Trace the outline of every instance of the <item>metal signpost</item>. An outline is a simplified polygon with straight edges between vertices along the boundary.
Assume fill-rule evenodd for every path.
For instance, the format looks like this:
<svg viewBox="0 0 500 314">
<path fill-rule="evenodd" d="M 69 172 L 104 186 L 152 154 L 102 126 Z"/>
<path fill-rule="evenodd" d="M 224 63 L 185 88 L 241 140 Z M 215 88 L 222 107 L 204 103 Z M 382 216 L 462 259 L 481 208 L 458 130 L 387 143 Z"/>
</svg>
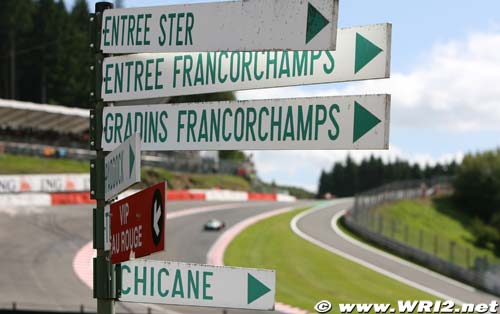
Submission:
<svg viewBox="0 0 500 314">
<path fill-rule="evenodd" d="M 165 195 L 166 183 L 162 182 L 109 205 L 110 220 L 108 220 L 110 227 L 106 228 L 111 231 L 110 238 L 111 262 L 114 264 L 130 260 L 131 257 L 136 258 L 146 256 L 165 249 L 165 221 L 166 217 L 165 206 Z"/>
<path fill-rule="evenodd" d="M 224 52 L 170 53 L 136 54 L 105 58 L 103 66 L 102 95 L 105 101 L 115 101 L 151 98 L 264 88 L 373 79 L 388 78 L 390 73 L 391 23 L 340 29 L 338 33 L 337 49 L 333 51 L 284 51 Z"/>
<path fill-rule="evenodd" d="M 141 160 L 140 156 L 141 150 L 140 138 L 137 134 L 133 134 L 113 151 L 105 157 L 105 199 L 108 200 L 120 193 L 134 184 L 141 181 Z"/>
<path fill-rule="evenodd" d="M 91 162 L 91 196 L 97 203 L 93 213 L 93 247 L 98 251 L 94 261 L 94 296 L 99 314 L 114 314 L 114 301 L 140 302 L 263 310 L 274 310 L 275 271 L 136 259 L 165 249 L 165 183 L 158 184 L 117 202 L 110 203 L 116 195 L 140 180 L 140 150 L 170 150 L 299 149 L 388 149 L 390 94 L 223 102 L 125 106 L 113 106 L 109 102 L 263 88 L 384 78 L 389 78 L 392 24 L 381 24 L 337 30 L 338 0 L 242 0 L 210 3 L 123 9 L 114 9 L 110 2 L 96 2 L 95 13 L 90 15 L 90 48 L 96 59 L 90 67 L 93 89 L 90 94 L 90 145 L 97 155 Z"/>
<path fill-rule="evenodd" d="M 132 129 L 141 133 L 143 150 L 163 151 L 168 150 L 219 150 L 242 149 L 256 150 L 273 149 L 285 150 L 296 149 L 388 149 L 390 95 L 364 95 L 362 96 L 349 96 L 243 101 L 149 105 L 110 107 L 104 109 L 103 118 L 102 146 L 105 151 L 113 150 Z"/>
<path fill-rule="evenodd" d="M 338 12 L 338 0 L 315 0 L 301 1 L 279 0 L 245 0 L 243 1 L 215 2 L 208 3 L 105 10 L 102 21 L 100 45 L 104 53 L 168 52 L 219 51 L 242 51 L 279 49 L 308 50 L 335 50 Z"/>
<path fill-rule="evenodd" d="M 271 270 L 203 265 L 163 261 L 145 260 L 141 259 L 123 263 L 121 267 L 122 273 L 122 281 L 120 301 L 148 303 L 198 306 L 264 310 L 273 310 L 275 297 L 275 271 Z"/>
<path fill-rule="evenodd" d="M 90 115 L 90 148 L 96 151 L 96 158 L 91 161 L 91 167 L 90 171 L 91 179 L 91 198 L 95 199 L 97 204 L 93 212 L 93 248 L 97 250 L 97 255 L 93 261 L 93 295 L 97 300 L 97 312 L 101 314 L 114 314 L 114 304 L 116 297 L 116 285 L 115 268 L 111 261 L 111 257 L 108 243 L 110 230 L 106 226 L 106 222 L 109 218 L 109 213 L 105 213 L 106 200 L 105 195 L 105 153 L 102 149 L 100 142 L 102 127 L 102 111 L 104 107 L 100 90 L 100 82 L 102 79 L 102 61 L 104 56 L 99 47 L 100 39 L 100 30 L 102 19 L 102 13 L 107 9 L 112 8 L 112 3 L 100 2 L 95 5 L 95 14 L 91 14 L 89 19 L 90 33 L 90 49 L 95 55 L 95 63 L 90 65 L 90 69 L 94 88 L 90 93 L 90 97 L 89 101 L 91 106 Z"/>
</svg>

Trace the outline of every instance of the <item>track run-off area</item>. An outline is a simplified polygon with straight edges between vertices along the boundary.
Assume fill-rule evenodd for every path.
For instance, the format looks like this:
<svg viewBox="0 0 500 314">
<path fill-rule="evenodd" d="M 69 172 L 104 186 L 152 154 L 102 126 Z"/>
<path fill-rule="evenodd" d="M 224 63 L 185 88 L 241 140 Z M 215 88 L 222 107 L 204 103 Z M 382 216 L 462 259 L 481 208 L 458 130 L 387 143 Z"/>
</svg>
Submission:
<svg viewBox="0 0 500 314">
<path fill-rule="evenodd" d="M 454 299 L 458 302 L 488 302 L 498 298 L 484 293 L 361 243 L 344 234 L 337 226 L 336 221 L 351 204 L 350 198 L 326 203 L 310 201 L 290 203 L 268 202 L 205 202 L 199 201 L 167 202 L 166 251 L 152 255 L 147 259 L 167 260 L 200 263 L 208 263 L 220 264 L 225 250 L 242 230 L 268 215 L 284 213 L 289 216 L 291 211 L 301 208 L 312 207 L 292 216 L 288 222 L 290 230 L 300 237 L 342 258 L 422 292 L 440 298 Z M 0 258 L 1 269 L 10 269 L 0 275 L 0 307 L 10 307 L 15 301 L 19 309 L 30 308 L 53 310 L 79 310 L 81 304 L 86 311 L 95 311 L 95 301 L 92 297 L 91 282 L 91 254 L 81 255 L 79 264 L 76 258 L 83 248 L 91 249 L 92 206 L 73 205 L 0 210 L 0 245 L 5 249 Z M 222 309 L 134 304 L 117 302 L 117 313 L 146 313 L 148 307 L 155 311 L 172 314 L 187 313 L 222 313 Z M 216 218 L 225 222 L 227 227 L 222 233 L 203 231 L 203 224 L 211 218 Z M 250 313 L 258 311 L 230 310 L 228 313 Z M 301 252 L 290 252 L 289 256 L 280 256 L 284 259 L 290 259 Z M 296 311 L 278 304 L 277 309 Z M 367 301 L 360 296 L 359 302 Z M 280 291 L 280 281 L 277 285 Z"/>
</svg>

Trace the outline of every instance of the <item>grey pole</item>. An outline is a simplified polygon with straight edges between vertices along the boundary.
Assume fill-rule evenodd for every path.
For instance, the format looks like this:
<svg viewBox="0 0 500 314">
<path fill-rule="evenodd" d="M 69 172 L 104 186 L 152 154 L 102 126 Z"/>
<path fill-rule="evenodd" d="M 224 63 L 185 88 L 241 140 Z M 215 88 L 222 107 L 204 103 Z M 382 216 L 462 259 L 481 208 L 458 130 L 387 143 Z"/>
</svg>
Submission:
<svg viewBox="0 0 500 314">
<path fill-rule="evenodd" d="M 94 296 L 97 300 L 97 312 L 100 314 L 115 314 L 115 300 L 117 296 L 115 268 L 111 261 L 111 252 L 105 250 L 104 235 L 104 208 L 106 205 L 106 200 L 104 194 L 105 178 L 104 171 L 104 160 L 106 155 L 101 146 L 102 128 L 102 114 L 105 103 L 102 101 L 100 84 L 102 79 L 102 61 L 105 56 L 100 48 L 100 33 L 101 29 L 103 12 L 107 9 L 113 8 L 113 4 L 109 2 L 97 2 L 95 5 L 95 13 L 90 15 L 89 21 L 90 27 L 90 47 L 95 56 L 95 63 L 89 66 L 92 75 L 93 89 L 90 93 L 90 107 L 92 108 L 90 112 L 90 145 L 91 149 L 96 151 L 96 158 L 91 161 L 91 198 L 96 200 L 97 205 L 93 213 L 93 246 L 97 251 L 97 255 L 94 259 Z"/>
</svg>

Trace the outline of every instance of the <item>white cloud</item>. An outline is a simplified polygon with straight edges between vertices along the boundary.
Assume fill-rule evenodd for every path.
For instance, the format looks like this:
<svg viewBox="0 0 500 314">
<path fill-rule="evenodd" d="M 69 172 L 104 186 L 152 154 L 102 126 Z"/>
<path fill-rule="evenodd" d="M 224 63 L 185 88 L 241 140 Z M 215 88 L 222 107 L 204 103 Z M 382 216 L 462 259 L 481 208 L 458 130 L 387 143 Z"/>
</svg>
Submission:
<svg viewBox="0 0 500 314">
<path fill-rule="evenodd" d="M 459 136 L 460 132 L 479 131 L 500 131 L 500 89 L 498 84 L 500 77 L 500 34 L 488 33 L 473 33 L 462 41 L 456 41 L 435 45 L 416 67 L 408 73 L 393 73 L 388 80 L 374 80 L 341 85 L 325 85 L 313 88 L 301 87 L 278 88 L 252 91 L 241 91 L 237 93 L 238 99 L 259 99 L 305 97 L 375 93 L 392 93 L 391 122 L 391 129 L 402 127 L 418 129 L 451 131 Z M 417 154 L 408 154 L 404 149 L 391 145 L 390 150 L 383 151 L 254 151 L 255 160 L 259 174 L 262 178 L 280 183 L 302 186 L 312 191 L 316 190 L 320 172 L 323 168 L 329 170 L 335 161 L 344 160 L 347 153 L 358 161 L 373 154 L 391 160 L 397 157 L 421 165 L 463 160 L 464 152 L 460 151 L 437 156 L 431 152 L 427 151 Z M 436 137 L 429 141 L 438 141 Z M 400 51 L 397 55 L 405 56 Z"/>
<path fill-rule="evenodd" d="M 452 41 L 434 46 L 422 62 L 409 73 L 393 73 L 388 80 L 372 80 L 352 83 L 340 88 L 330 84 L 308 90 L 303 87 L 294 87 L 252 91 L 241 91 L 237 93 L 239 99 L 254 99 L 300 97 L 378 93 L 392 93 L 391 127 L 408 127 L 441 129 L 455 132 L 500 130 L 500 89 L 498 85 L 500 74 L 500 34 L 488 33 L 475 33 L 470 35 L 463 41 Z"/>
</svg>

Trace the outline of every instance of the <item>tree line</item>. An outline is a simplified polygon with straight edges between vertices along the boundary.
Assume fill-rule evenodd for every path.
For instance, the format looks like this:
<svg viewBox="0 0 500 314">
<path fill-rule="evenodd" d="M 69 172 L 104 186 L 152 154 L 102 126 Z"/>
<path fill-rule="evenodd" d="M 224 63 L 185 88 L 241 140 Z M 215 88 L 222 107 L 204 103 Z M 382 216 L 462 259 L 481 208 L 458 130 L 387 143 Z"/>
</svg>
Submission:
<svg viewBox="0 0 500 314">
<path fill-rule="evenodd" d="M 500 149 L 488 151 L 466 155 L 460 164 L 455 162 L 422 167 L 417 164 L 411 164 L 407 161 L 397 160 L 392 162 L 384 163 L 382 159 L 372 156 L 357 163 L 349 156 L 343 161 L 336 162 L 330 171 L 322 171 L 319 181 L 318 196 L 322 198 L 328 193 L 337 197 L 349 196 L 396 181 L 420 179 L 430 179 L 442 176 L 449 176 L 453 178 L 452 183 L 454 192 L 451 198 L 455 208 L 466 215 L 467 219 L 463 222 L 474 236 L 473 240 L 477 246 L 492 249 L 500 256 Z"/>
<path fill-rule="evenodd" d="M 407 180 L 429 179 L 440 176 L 451 176 L 455 174 L 459 165 L 455 161 L 445 164 L 437 164 L 433 166 L 428 165 L 422 168 L 417 164 L 411 164 L 407 161 L 400 160 L 396 160 L 392 162 L 384 163 L 382 159 L 372 156 L 357 163 L 349 155 L 344 162 L 340 161 L 335 163 L 330 171 L 322 170 L 319 180 L 318 193 L 318 197 L 322 198 L 328 193 L 336 197 L 344 197 L 349 196 L 396 181 Z"/>
<path fill-rule="evenodd" d="M 496 252 L 500 257 L 500 148 L 494 151 L 490 151 L 474 154 L 469 154 L 465 156 L 458 170 L 454 183 L 454 188 L 455 192 L 454 197 L 457 207 L 463 210 L 474 218 L 470 223 L 472 233 L 475 237 L 476 245 L 489 248 L 494 247 Z"/>
<path fill-rule="evenodd" d="M 89 66 L 92 60 L 89 49 L 88 32 L 88 19 L 89 9 L 85 0 L 76 0 L 74 5 L 69 11 L 62 0 L 0 0 L 0 98 L 28 101 L 39 103 L 48 103 L 83 108 L 88 107 L 88 96 L 90 89 L 90 79 Z"/>
</svg>

